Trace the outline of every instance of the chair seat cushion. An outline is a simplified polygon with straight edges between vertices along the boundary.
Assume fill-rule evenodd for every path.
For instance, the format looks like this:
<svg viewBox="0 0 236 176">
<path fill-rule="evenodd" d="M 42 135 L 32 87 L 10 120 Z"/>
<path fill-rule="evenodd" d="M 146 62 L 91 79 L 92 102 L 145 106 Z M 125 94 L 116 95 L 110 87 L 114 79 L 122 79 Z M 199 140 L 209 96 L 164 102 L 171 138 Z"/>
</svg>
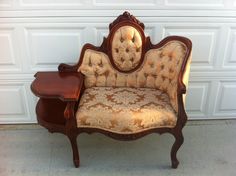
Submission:
<svg viewBox="0 0 236 176">
<path fill-rule="evenodd" d="M 77 123 L 77 127 L 84 127 L 97 128 L 116 133 L 135 133 L 154 128 L 160 128 L 167 127 L 172 128 L 176 125 L 177 118 L 176 114 L 170 103 L 168 95 L 160 90 L 148 88 L 134 88 L 120 87 L 116 88 L 112 87 L 93 87 L 85 89 L 80 101 L 78 109 L 76 115 Z"/>
</svg>

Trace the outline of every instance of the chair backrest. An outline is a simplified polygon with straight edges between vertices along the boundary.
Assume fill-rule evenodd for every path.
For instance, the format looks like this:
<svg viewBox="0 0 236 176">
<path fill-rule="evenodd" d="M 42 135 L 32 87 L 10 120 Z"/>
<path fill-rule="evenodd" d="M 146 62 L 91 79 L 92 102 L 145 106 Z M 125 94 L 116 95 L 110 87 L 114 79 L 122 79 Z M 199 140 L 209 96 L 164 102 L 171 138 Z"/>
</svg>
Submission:
<svg viewBox="0 0 236 176">
<path fill-rule="evenodd" d="M 190 64 L 191 49 L 192 45 L 190 40 L 184 37 L 176 36 L 167 37 L 159 43 L 155 45 L 151 44 L 150 37 L 145 37 L 144 30 L 144 24 L 139 21 L 127 12 L 125 12 L 109 25 L 110 32 L 107 38 L 106 37 L 100 47 L 96 47 L 90 44 L 86 44 L 83 48 L 78 65 L 78 71 L 85 75 L 85 88 L 96 86 L 131 87 L 139 87 L 160 89 L 168 94 L 172 105 L 176 111 L 178 111 L 177 100 L 178 79 L 183 79 L 183 77 L 188 77 L 189 71 L 190 70 L 185 68 Z M 188 84 L 186 80 L 184 84 Z"/>
</svg>

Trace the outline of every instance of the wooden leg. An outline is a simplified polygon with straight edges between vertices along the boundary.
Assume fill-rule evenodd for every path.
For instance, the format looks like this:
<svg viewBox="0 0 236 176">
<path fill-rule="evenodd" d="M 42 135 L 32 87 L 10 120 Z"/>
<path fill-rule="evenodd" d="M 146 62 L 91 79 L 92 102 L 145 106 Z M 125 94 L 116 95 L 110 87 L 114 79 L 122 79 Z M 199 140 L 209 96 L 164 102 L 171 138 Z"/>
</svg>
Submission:
<svg viewBox="0 0 236 176">
<path fill-rule="evenodd" d="M 80 164 L 79 155 L 77 143 L 76 139 L 77 137 L 77 135 L 72 135 L 74 136 L 68 136 L 68 137 L 70 141 L 73 153 L 73 161 L 76 168 L 78 168 Z"/>
<path fill-rule="evenodd" d="M 175 141 L 172 147 L 171 152 L 171 156 L 172 168 L 177 168 L 179 164 L 179 162 L 176 155 L 177 155 L 177 153 L 181 145 L 183 144 L 184 140 L 183 136 L 182 131 L 177 134 L 174 134 L 175 140 Z"/>
</svg>

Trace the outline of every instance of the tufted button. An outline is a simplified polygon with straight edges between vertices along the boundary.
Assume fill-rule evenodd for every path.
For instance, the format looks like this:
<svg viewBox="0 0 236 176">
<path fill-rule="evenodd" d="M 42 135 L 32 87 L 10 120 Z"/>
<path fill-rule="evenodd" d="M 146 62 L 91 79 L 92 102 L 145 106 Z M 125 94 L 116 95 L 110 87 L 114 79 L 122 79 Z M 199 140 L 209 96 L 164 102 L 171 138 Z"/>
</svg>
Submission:
<svg viewBox="0 0 236 176">
<path fill-rule="evenodd" d="M 121 36 L 120 41 L 123 43 L 124 40 Z"/>
<path fill-rule="evenodd" d="M 168 55 L 171 59 L 172 57 L 172 53 L 168 53 Z"/>
<path fill-rule="evenodd" d="M 119 51 L 119 49 L 117 48 L 115 48 L 116 53 L 120 52 Z"/>
<path fill-rule="evenodd" d="M 164 65 L 161 65 L 161 69 L 163 70 L 164 69 Z"/>
<path fill-rule="evenodd" d="M 166 89 L 168 88 L 164 87 L 161 89 L 165 92 L 168 90 Z"/>
<path fill-rule="evenodd" d="M 133 56 L 130 60 L 132 63 L 134 60 Z"/>
<path fill-rule="evenodd" d="M 161 77 L 164 82 L 166 78 L 163 76 L 161 76 Z"/>
<path fill-rule="evenodd" d="M 154 67 L 154 63 L 152 62 L 148 64 L 151 66 L 149 67 L 153 68 Z"/>
<path fill-rule="evenodd" d="M 135 42 L 135 38 L 133 36 L 132 40 L 133 44 Z"/>
<path fill-rule="evenodd" d="M 108 77 L 110 72 L 109 71 L 108 69 L 104 74 L 106 78 Z"/>
<path fill-rule="evenodd" d="M 160 57 L 163 57 L 164 55 L 162 51 L 160 54 Z"/>
<path fill-rule="evenodd" d="M 136 52 L 140 52 L 140 48 L 136 48 Z"/>
<path fill-rule="evenodd" d="M 169 68 L 169 72 L 172 73 L 175 71 L 171 68 Z"/>
<path fill-rule="evenodd" d="M 124 62 L 124 58 L 122 56 L 120 60 L 122 61 L 120 62 Z"/>
<path fill-rule="evenodd" d="M 180 61 L 179 59 L 177 62 L 177 65 L 179 65 Z"/>
<path fill-rule="evenodd" d="M 126 48 L 126 52 L 129 52 L 129 50 L 130 49 Z"/>
</svg>

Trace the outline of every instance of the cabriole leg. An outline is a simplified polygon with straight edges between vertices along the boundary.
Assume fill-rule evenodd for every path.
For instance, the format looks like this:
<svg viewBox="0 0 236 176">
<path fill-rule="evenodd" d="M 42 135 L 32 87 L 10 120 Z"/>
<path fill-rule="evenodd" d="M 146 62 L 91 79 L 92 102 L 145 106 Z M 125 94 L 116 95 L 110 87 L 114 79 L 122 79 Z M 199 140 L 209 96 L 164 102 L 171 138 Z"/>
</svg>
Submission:
<svg viewBox="0 0 236 176">
<path fill-rule="evenodd" d="M 176 155 L 177 155 L 177 153 L 182 144 L 183 144 L 184 140 L 182 132 L 177 133 L 179 134 L 174 134 L 175 140 L 175 141 L 172 147 L 171 152 L 171 156 L 172 168 L 177 168 L 179 164 L 179 162 Z"/>
<path fill-rule="evenodd" d="M 68 136 L 69 139 L 71 144 L 73 155 L 73 161 L 76 168 L 78 168 L 80 164 L 79 155 L 77 143 L 76 139 L 77 137 L 77 135 L 72 135 L 74 136 Z"/>
</svg>

